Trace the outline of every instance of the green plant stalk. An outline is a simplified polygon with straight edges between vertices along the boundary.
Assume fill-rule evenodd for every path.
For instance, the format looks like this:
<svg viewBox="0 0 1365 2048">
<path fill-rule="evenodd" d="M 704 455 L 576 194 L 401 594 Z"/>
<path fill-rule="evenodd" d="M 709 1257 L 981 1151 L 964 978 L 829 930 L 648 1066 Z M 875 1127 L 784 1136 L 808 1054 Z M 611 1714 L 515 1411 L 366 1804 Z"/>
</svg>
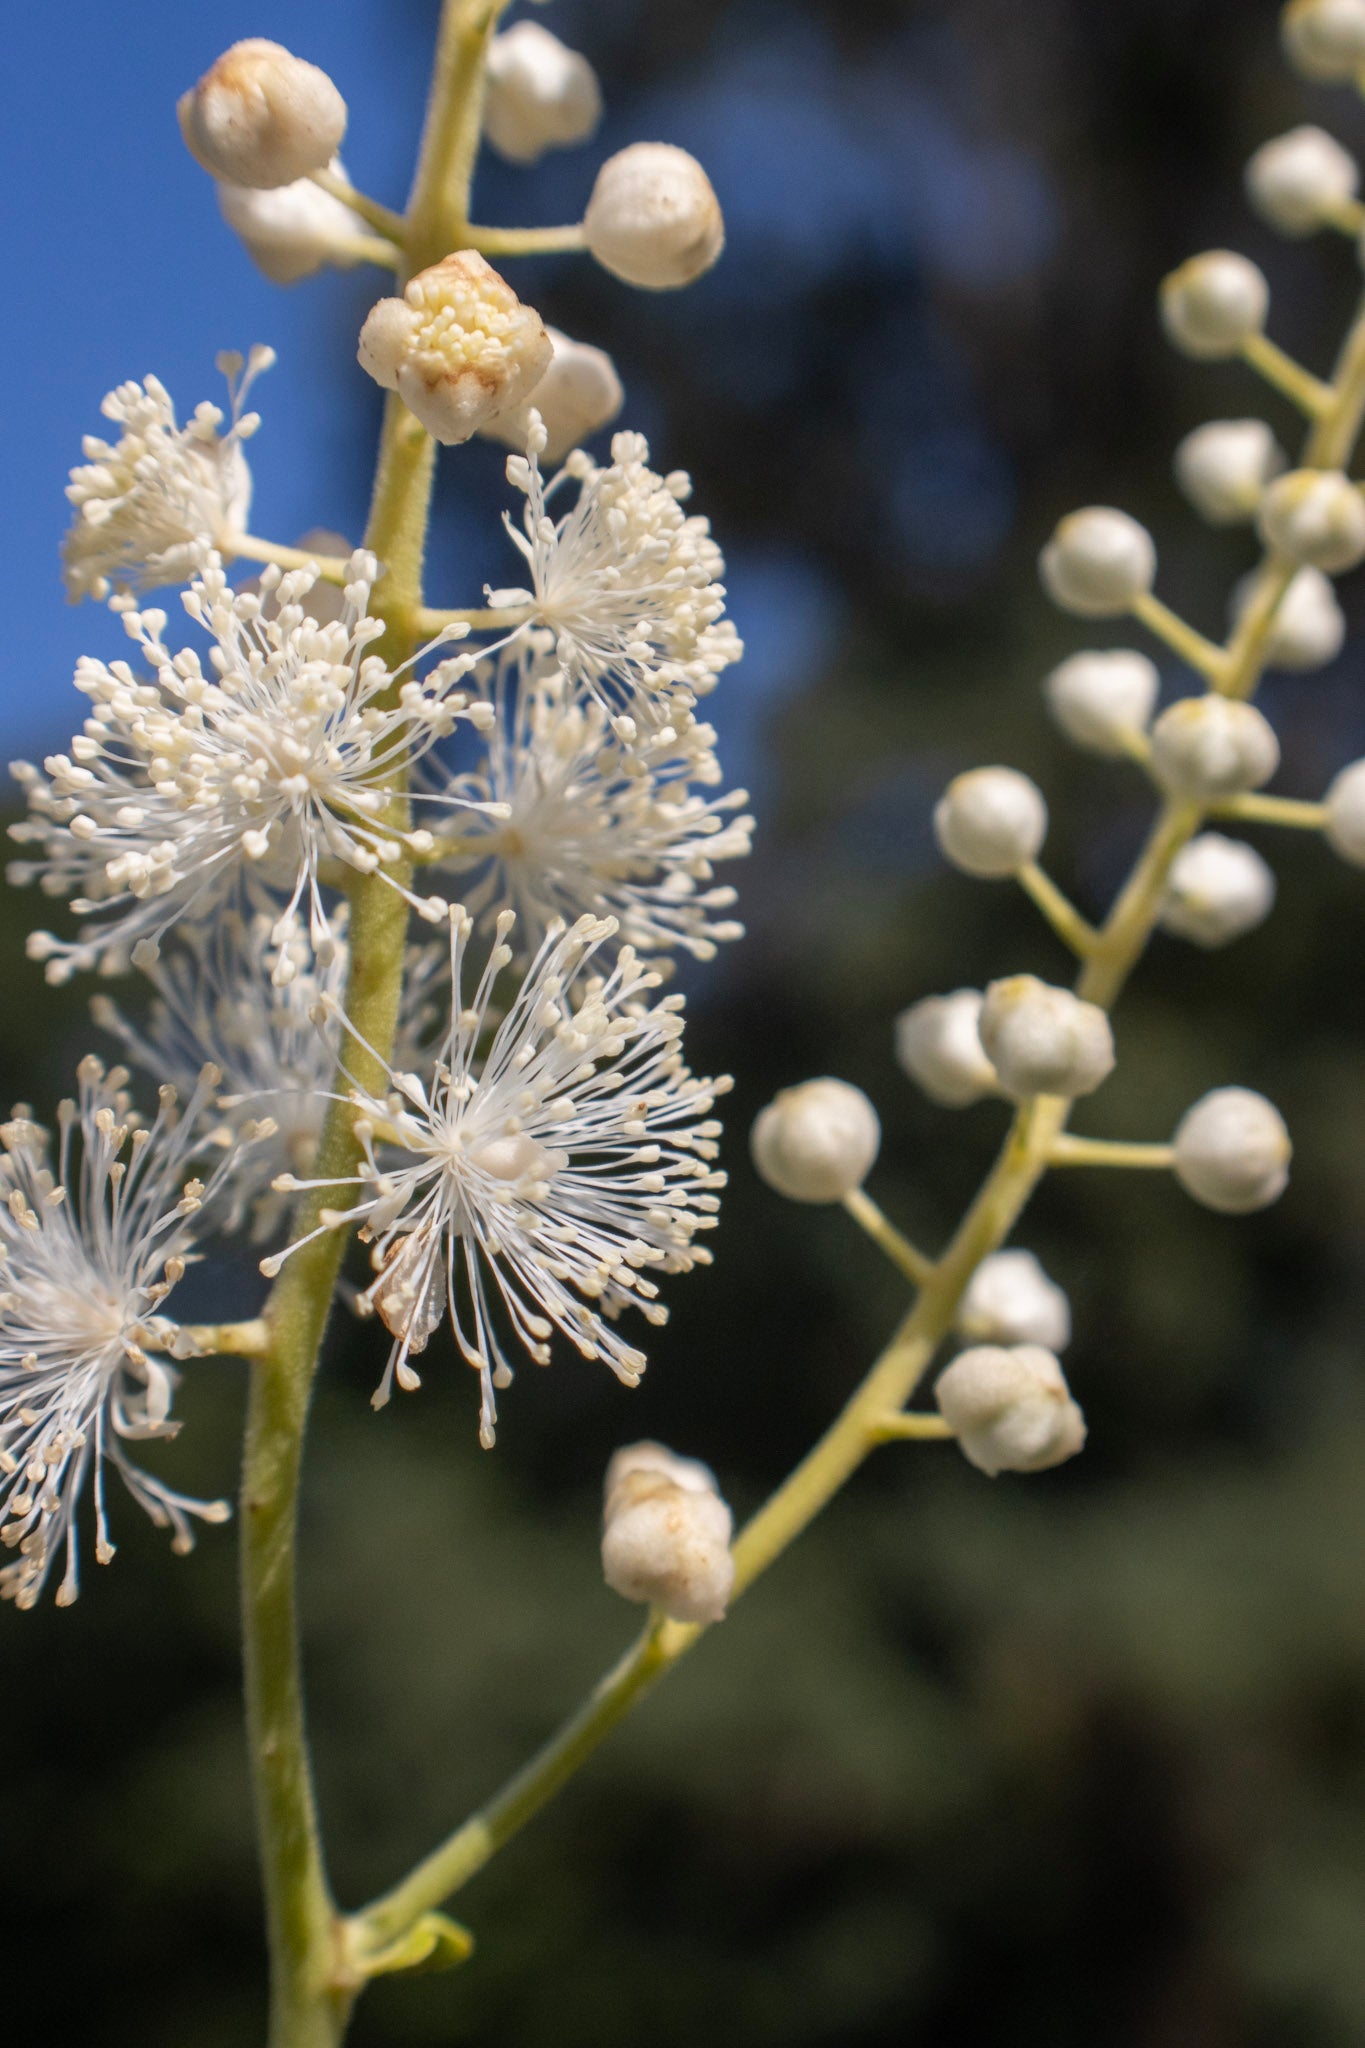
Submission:
<svg viewBox="0 0 1365 2048">
<path fill-rule="evenodd" d="M 886 1420 L 911 1398 L 950 1327 L 963 1292 L 980 1262 L 1004 1242 L 1048 1167 L 1073 1105 L 1063 1098 L 1037 1097 L 1019 1106 L 994 1166 L 891 1341 L 825 1435 L 742 1530 L 735 1544 L 735 1600 L 776 1560 L 844 1485 L 872 1450 L 887 1441 Z M 505 1786 L 391 1889 L 346 1923 L 346 1953 L 361 1958 L 400 1938 L 422 1915 L 456 1893 L 554 1796 L 608 1735 L 707 1631 L 652 1615 L 642 1635 L 581 1707 Z M 1102 927 L 1090 938 L 1075 988 L 1081 998 L 1111 1009 L 1145 949 L 1159 916 L 1171 863 L 1217 806 L 1165 799 L 1143 848 Z M 1363 299 L 1340 355 L 1326 408 L 1313 424 L 1303 456 L 1305 467 L 1345 466 L 1365 419 L 1365 304 Z M 1217 688 L 1249 699 L 1260 682 L 1277 605 L 1293 575 L 1293 566 L 1270 554 L 1261 565 L 1250 602 L 1225 652 Z"/>
</svg>

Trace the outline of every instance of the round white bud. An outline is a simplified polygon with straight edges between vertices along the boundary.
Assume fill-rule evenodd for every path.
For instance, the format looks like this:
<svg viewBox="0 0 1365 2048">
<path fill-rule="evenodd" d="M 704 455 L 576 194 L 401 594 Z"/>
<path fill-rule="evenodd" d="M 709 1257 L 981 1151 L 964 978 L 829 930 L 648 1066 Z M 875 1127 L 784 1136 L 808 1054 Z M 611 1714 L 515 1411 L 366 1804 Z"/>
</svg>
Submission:
<svg viewBox="0 0 1365 2048">
<path fill-rule="evenodd" d="M 1049 1278 L 1036 1256 L 1025 1249 L 1006 1249 L 987 1256 L 977 1268 L 962 1297 L 954 1324 L 957 1332 L 974 1342 L 996 1345 L 1040 1345 L 1054 1353 L 1064 1349 L 1072 1336 L 1070 1307 L 1064 1290 Z"/>
<path fill-rule="evenodd" d="M 1060 1363 L 1050 1350 L 1034 1343 L 1005 1348 L 985 1344 L 962 1352 L 934 1383 L 938 1408 L 969 1461 L 991 1477 L 1002 1471 L 1036 1472 L 1054 1466 L 1077 1454 L 1085 1444 L 1086 1428 L 1082 1412 L 1071 1396 Z"/>
<path fill-rule="evenodd" d="M 871 1101 L 859 1088 L 827 1076 L 782 1091 L 760 1112 L 751 1131 L 751 1151 L 756 1169 L 769 1186 L 790 1199 L 814 1203 L 836 1202 L 860 1187 L 876 1158 L 880 1145 L 880 1122 Z"/>
<path fill-rule="evenodd" d="M 1195 358 L 1215 359 L 1235 356 L 1246 342 L 1263 329 L 1269 305 L 1269 289 L 1262 271 L 1248 259 L 1231 251 L 1215 250 L 1192 257 L 1165 278 L 1160 289 L 1161 318 L 1169 339 L 1183 352 Z"/>
<path fill-rule="evenodd" d="M 1298 564 L 1315 567 L 1330 575 L 1346 571 L 1365 559 L 1365 496 L 1341 471 L 1300 469 L 1280 477 L 1267 487 L 1260 506 L 1258 529 L 1266 545 Z"/>
<path fill-rule="evenodd" d="M 1176 857 L 1169 872 L 1160 921 L 1165 930 L 1207 948 L 1216 948 L 1259 926 L 1270 913 L 1276 896 L 1275 875 L 1263 857 L 1249 844 L 1209 831 L 1191 840 Z"/>
<path fill-rule="evenodd" d="M 1331 223 L 1356 194 L 1360 174 L 1354 158 L 1329 134 L 1318 126 L 1303 125 L 1263 144 L 1247 162 L 1244 181 L 1251 204 L 1271 225 L 1290 236 L 1305 236 Z"/>
<path fill-rule="evenodd" d="M 220 210 L 261 272 L 272 282 L 286 286 L 316 273 L 326 265 L 348 269 L 363 259 L 355 246 L 359 238 L 374 239 L 366 221 L 307 177 L 273 188 L 252 188 L 221 180 L 216 185 Z M 328 167 L 339 175 L 346 175 L 338 157 Z"/>
<path fill-rule="evenodd" d="M 1076 745 L 1101 755 L 1115 757 L 1124 753 L 1126 739 L 1147 729 L 1159 692 L 1159 673 L 1150 658 L 1134 649 L 1078 652 L 1058 665 L 1043 682 L 1048 709 L 1060 727 Z"/>
<path fill-rule="evenodd" d="M 536 22 L 522 21 L 492 39 L 487 56 L 483 129 L 489 143 L 503 158 L 518 164 L 533 164 L 550 149 L 578 144 L 592 134 L 600 119 L 602 104 L 598 81 L 590 62 Z"/>
<path fill-rule="evenodd" d="M 545 329 L 554 351 L 550 365 L 524 403 L 498 413 L 479 430 L 486 437 L 523 451 L 526 447 L 532 410 L 540 415 L 546 438 L 541 455 L 552 464 L 617 416 L 624 400 L 623 388 L 610 355 L 595 346 L 574 341 L 552 326 Z"/>
<path fill-rule="evenodd" d="M 215 177 L 240 186 L 267 188 L 285 185 L 329 165 L 343 139 L 348 115 L 345 100 L 325 72 L 271 41 L 252 37 L 231 46 L 178 102 L 177 113 L 185 143 L 196 160 Z"/>
<path fill-rule="evenodd" d="M 1286 467 L 1287 458 L 1266 421 L 1251 419 L 1209 422 L 1190 432 L 1177 447 L 1174 460 L 1175 477 L 1182 492 L 1198 512 L 1213 524 L 1234 524 L 1254 517 L 1268 482 Z"/>
<path fill-rule="evenodd" d="M 1352 865 L 1365 866 L 1365 760 L 1360 760 L 1343 768 L 1332 781 L 1325 798 L 1326 813 L 1325 836 L 1336 853 Z"/>
<path fill-rule="evenodd" d="M 1065 516 L 1039 557 L 1040 576 L 1049 595 L 1061 608 L 1087 617 L 1117 616 L 1128 610 L 1135 599 L 1149 592 L 1155 577 L 1156 555 L 1151 536 L 1143 526 L 1120 510 L 1107 507 L 1087 507 Z"/>
<path fill-rule="evenodd" d="M 1299 671 L 1313 670 L 1335 659 L 1345 641 L 1346 620 L 1330 580 L 1319 569 L 1302 568 L 1293 576 L 1275 611 L 1266 643 L 1267 665 Z M 1244 617 L 1256 580 L 1255 571 L 1240 579 L 1233 592 L 1231 609 L 1234 626 Z"/>
<path fill-rule="evenodd" d="M 986 989 L 979 1027 L 983 1048 L 995 1069 L 1001 1089 L 1016 1101 L 1042 1094 L 1074 1098 L 1094 1092 L 1112 1070 L 1115 1058 L 1109 1018 L 1101 1008 L 1030 975 L 1018 975 L 994 982 Z"/>
<path fill-rule="evenodd" d="M 733 1588 L 734 1564 L 729 1547 L 733 1519 L 708 1468 L 696 1461 L 677 1458 L 662 1445 L 646 1442 L 618 1450 L 608 1465 L 604 1489 L 602 1559 L 605 1582 L 625 1598 L 657 1606 L 674 1621 L 710 1624 L 723 1618 Z"/>
<path fill-rule="evenodd" d="M 934 827 L 938 844 L 949 861 L 964 872 L 980 878 L 1008 877 L 1036 858 L 1044 840 L 1048 819 L 1046 803 L 1039 789 L 1028 777 L 1008 767 L 984 767 L 956 776 L 935 808 Z"/>
<path fill-rule="evenodd" d="M 372 309 L 360 332 L 358 355 L 361 365 L 382 387 L 395 391 L 434 439 L 445 444 L 462 443 L 497 413 L 522 404 L 550 365 L 553 348 L 537 311 L 523 304 L 501 276 L 475 251 L 457 251 L 410 279 L 401 298 L 382 298 Z"/>
<path fill-rule="evenodd" d="M 933 1102 L 949 1107 L 964 1107 L 999 1091 L 995 1072 L 981 1045 L 978 1026 L 984 998 L 979 990 L 961 989 L 945 996 L 928 996 L 900 1013 L 895 1022 L 896 1058 L 903 1069 Z"/>
<path fill-rule="evenodd" d="M 1216 799 L 1257 789 L 1272 777 L 1280 759 L 1276 735 L 1262 714 L 1251 705 L 1211 693 L 1179 700 L 1161 714 L 1152 730 L 1151 770 L 1162 787 L 1171 794 L 1202 800 Z"/>
<path fill-rule="evenodd" d="M 1227 1213 L 1246 1213 L 1266 1206 L 1278 1198 L 1287 1184 L 1292 1145 L 1280 1112 L 1261 1094 L 1241 1087 L 1223 1087 L 1206 1094 L 1185 1113 L 1174 1135 L 1174 1172 L 1187 1191 L 1205 1206 Z"/>
<path fill-rule="evenodd" d="M 724 223 L 717 198 L 701 165 L 684 150 L 665 143 L 635 143 L 606 160 L 598 174 L 582 224 L 587 247 L 600 264 L 627 283 L 653 290 L 674 289 L 691 283 L 716 263 L 724 244 Z"/>
<path fill-rule="evenodd" d="M 1291 0 L 1281 19 L 1282 42 L 1290 62 L 1307 78 L 1323 82 L 1344 82 L 1353 79 L 1365 66 L 1365 0 Z"/>
</svg>

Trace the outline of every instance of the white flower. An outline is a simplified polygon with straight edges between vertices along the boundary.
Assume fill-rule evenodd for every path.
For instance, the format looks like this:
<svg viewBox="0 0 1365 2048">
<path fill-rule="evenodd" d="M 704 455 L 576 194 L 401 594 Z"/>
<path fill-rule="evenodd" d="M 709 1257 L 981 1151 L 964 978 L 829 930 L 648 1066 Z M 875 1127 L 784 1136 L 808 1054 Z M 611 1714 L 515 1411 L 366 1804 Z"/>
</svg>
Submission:
<svg viewBox="0 0 1365 2048">
<path fill-rule="evenodd" d="M 516 911 L 521 954 L 534 954 L 555 919 L 571 922 L 585 911 L 619 920 L 621 942 L 655 954 L 681 949 L 700 959 L 713 958 L 717 943 L 742 936 L 742 926 L 721 915 L 735 904 L 734 888 L 713 886 L 713 863 L 749 853 L 753 819 L 732 814 L 747 801 L 746 792 L 709 793 L 720 778 L 712 728 L 692 722 L 645 733 L 627 750 L 614 738 L 600 702 L 572 700 L 560 670 L 536 672 L 524 643 L 503 656 L 494 693 L 498 716 L 480 769 L 446 784 L 447 800 L 506 807 L 505 820 L 474 814 L 455 823 L 457 851 L 443 856 L 439 869 L 461 876 L 463 902 L 484 928 L 504 909 Z"/>
<path fill-rule="evenodd" d="M 651 1273 L 685 1271 L 710 1259 L 695 1234 L 713 1226 L 724 1176 L 711 1168 L 720 1126 L 707 1117 L 729 1082 L 692 1078 L 679 1052 L 681 997 L 651 998 L 659 976 L 643 972 L 632 949 L 622 950 L 604 979 L 585 972 L 615 924 L 589 917 L 550 933 L 480 1060 L 496 978 L 513 956 L 505 941 L 514 919 L 506 913 L 469 1006 L 461 983 L 472 920 L 457 906 L 451 914 L 451 1015 L 430 1083 L 381 1061 L 391 1086 L 383 1096 L 352 1086 L 363 1159 L 353 1182 L 362 1193 L 347 1210 L 323 1209 L 316 1229 L 261 1265 L 268 1275 L 313 1235 L 360 1220 L 377 1276 L 360 1301 L 379 1314 L 395 1340 L 375 1404 L 420 1382 L 410 1363 L 449 1310 L 457 1345 L 482 1382 L 480 1441 L 493 1443 L 495 1390 L 512 1375 L 494 1326 L 490 1282 L 520 1343 L 543 1364 L 556 1328 L 586 1357 L 601 1358 L 628 1386 L 636 1383 L 647 1361 L 610 1326 L 632 1304 L 656 1324 L 667 1318 Z M 337 1186 L 282 1178 L 281 1189 Z"/>
<path fill-rule="evenodd" d="M 221 213 L 261 272 L 271 281 L 285 286 L 315 274 L 326 265 L 342 268 L 355 267 L 375 238 L 367 222 L 307 176 L 288 184 L 266 188 L 238 185 L 225 180 L 217 182 L 217 197 Z M 327 167 L 334 176 L 347 176 L 339 156 Z"/>
<path fill-rule="evenodd" d="M 551 325 L 545 330 L 554 351 L 552 360 L 527 400 L 488 419 L 477 431 L 484 436 L 520 451 L 525 448 L 531 429 L 531 407 L 539 414 L 546 438 L 541 454 L 554 463 L 619 415 L 624 399 L 624 390 L 610 355 L 598 347 L 575 341 Z"/>
<path fill-rule="evenodd" d="M 223 410 L 205 401 L 180 428 L 170 396 L 155 376 L 121 385 L 103 399 L 100 411 L 123 429 L 116 444 L 88 435 L 82 444 L 87 463 L 72 470 L 66 494 L 78 511 L 63 544 L 64 574 L 70 599 L 107 596 L 111 587 L 144 589 L 180 582 L 201 566 L 205 553 L 244 528 L 251 495 L 251 476 L 241 446 L 259 427 L 259 415 L 241 412 L 252 381 L 275 361 L 273 349 L 253 347 L 243 372 L 241 356 L 224 351 L 215 361 L 228 382 L 231 424 L 222 434 Z"/>
<path fill-rule="evenodd" d="M 577 449 L 546 484 L 537 459 L 544 446 L 544 426 L 533 413 L 527 458 L 509 457 L 507 479 L 527 497 L 521 532 L 508 518 L 507 529 L 530 568 L 532 588 L 489 592 L 490 604 L 525 608 L 555 635 L 555 654 L 573 687 L 599 699 L 609 711 L 633 713 L 656 725 L 714 687 L 721 669 L 741 658 L 742 644 L 724 614 L 723 559 L 705 517 L 685 515 L 681 508 L 692 486 L 683 471 L 662 477 L 648 467 L 649 446 L 642 435 L 621 432 L 612 439 L 611 464 L 602 468 Z M 556 520 L 550 514 L 551 501 L 576 484 L 576 502 Z M 623 740 L 634 738 L 636 720 L 628 717 L 616 727 Z"/>
<path fill-rule="evenodd" d="M 409 279 L 400 297 L 381 298 L 368 314 L 359 336 L 358 361 L 382 387 L 395 392 L 431 435 L 442 444 L 462 443 L 500 411 L 522 405 L 550 365 L 554 349 L 537 311 L 523 303 L 497 271 L 476 251 L 459 249 Z"/>
<path fill-rule="evenodd" d="M 322 893 L 324 863 L 370 873 L 431 841 L 392 823 L 387 777 L 467 716 L 481 723 L 490 712 L 451 687 L 474 657 L 447 659 L 421 682 L 402 683 L 368 647 L 384 630 L 366 611 L 377 564 L 361 552 L 351 558 L 342 618 L 321 625 L 302 609 L 316 574 L 265 570 L 258 594 L 232 591 L 215 557 L 183 596 L 185 610 L 214 640 L 207 674 L 191 648 L 173 654 L 162 640 L 165 613 L 127 611 L 124 624 L 141 646 L 155 680 L 140 683 L 127 664 L 82 660 L 75 680 L 93 708 L 69 755 L 48 757 L 45 777 L 26 764 L 15 764 L 35 815 L 12 829 L 14 837 L 42 846 L 42 858 L 12 864 L 11 878 L 68 898 L 86 925 L 75 942 L 38 931 L 29 938 L 30 957 L 47 961 L 48 979 L 62 982 L 76 969 L 122 972 L 130 958 L 145 965 L 168 926 L 215 915 L 244 889 L 255 898 L 282 897 L 280 927 L 305 906 L 314 947 L 326 948 L 331 926 Z M 446 905 L 416 898 L 387 872 L 386 877 L 421 913 L 441 919 Z"/>
<path fill-rule="evenodd" d="M 157 1526 L 172 1528 L 177 1552 L 193 1547 L 191 1515 L 212 1523 L 227 1519 L 227 1504 L 192 1500 L 135 1466 L 126 1447 L 131 1440 L 175 1435 L 169 1412 L 177 1374 L 156 1352 L 169 1350 L 176 1332 L 161 1310 L 192 1252 L 191 1219 L 235 1166 L 234 1153 L 225 1153 L 205 1184 L 192 1177 L 200 1115 L 217 1077 L 208 1069 L 179 1119 L 174 1089 L 162 1089 L 160 1111 L 150 1129 L 140 1126 L 122 1089 L 128 1074 L 87 1057 L 79 1067 L 79 1101 L 59 1106 L 57 1160 L 49 1161 L 48 1133 L 19 1108 L 0 1133 L 0 1450 L 0 1539 L 18 1554 L 0 1573 L 0 1593 L 24 1607 L 34 1605 L 60 1549 L 67 1559 L 56 1601 L 66 1605 L 78 1594 L 78 1504 L 88 1481 L 94 1489 L 95 1556 L 103 1564 L 115 1554 L 105 1522 L 104 1466 L 110 1464 Z"/>
<path fill-rule="evenodd" d="M 586 139 L 597 126 L 602 108 L 599 84 L 590 62 L 537 23 L 524 20 L 493 38 L 488 47 L 483 125 L 486 138 L 501 157 L 518 164 L 535 164 L 550 148 L 570 146 Z"/>
</svg>

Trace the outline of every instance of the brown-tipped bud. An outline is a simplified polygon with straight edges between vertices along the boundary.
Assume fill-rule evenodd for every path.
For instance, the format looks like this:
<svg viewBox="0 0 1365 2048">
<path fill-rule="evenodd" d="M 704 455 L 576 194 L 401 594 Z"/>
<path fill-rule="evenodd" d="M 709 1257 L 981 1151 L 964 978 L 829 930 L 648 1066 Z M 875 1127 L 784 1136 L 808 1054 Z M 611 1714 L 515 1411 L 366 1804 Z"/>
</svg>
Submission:
<svg viewBox="0 0 1365 2048">
<path fill-rule="evenodd" d="M 723 1618 L 734 1583 L 734 1565 L 729 1546 L 733 1520 L 709 1469 L 697 1461 L 679 1458 L 659 1444 L 647 1441 L 618 1450 L 609 1463 L 605 1481 L 602 1558 L 607 1585 L 627 1599 L 653 1604 L 675 1621 L 711 1624 Z"/>
<path fill-rule="evenodd" d="M 177 112 L 185 143 L 198 162 L 215 177 L 240 186 L 265 188 L 283 186 L 329 165 L 347 128 L 347 106 L 329 75 L 271 40 L 252 38 L 233 44 L 178 103 Z"/>
</svg>

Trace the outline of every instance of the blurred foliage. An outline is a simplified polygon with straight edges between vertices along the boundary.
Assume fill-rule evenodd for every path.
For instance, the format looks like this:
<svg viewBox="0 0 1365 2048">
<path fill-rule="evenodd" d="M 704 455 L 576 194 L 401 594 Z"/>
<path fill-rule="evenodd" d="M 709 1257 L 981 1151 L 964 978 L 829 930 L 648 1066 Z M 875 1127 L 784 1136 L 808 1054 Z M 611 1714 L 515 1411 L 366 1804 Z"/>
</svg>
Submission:
<svg viewBox="0 0 1365 2048">
<path fill-rule="evenodd" d="M 755 785 L 763 837 L 743 886 L 750 939 L 694 979 L 693 1062 L 738 1075 L 727 1150 L 734 1175 L 714 1271 L 680 1285 L 637 1394 L 573 1358 L 518 1376 L 494 1457 L 476 1450 L 473 1387 L 453 1365 L 375 1418 L 376 1336 L 338 1322 L 317 1404 L 304 1532 L 309 1681 L 337 1883 L 348 1901 L 381 1887 L 526 1755 L 620 1649 L 634 1620 L 597 1580 L 597 1483 L 613 1446 L 648 1433 L 714 1462 L 738 1511 L 752 1509 L 824 1425 L 896 1320 L 900 1285 L 839 1214 L 781 1206 L 749 1173 L 742 1134 L 776 1085 L 831 1071 L 867 1087 L 886 1123 L 876 1197 L 926 1245 L 949 1230 L 999 1139 L 998 1105 L 952 1116 L 921 1103 L 891 1061 L 890 1017 L 919 994 L 1063 961 L 1022 898 L 945 873 L 932 855 L 928 812 L 946 775 L 987 758 L 1017 762 L 1045 783 L 1055 820 L 1049 860 L 1091 913 L 1108 899 L 1143 829 L 1148 800 L 1130 771 L 1069 756 L 1041 720 L 1036 678 L 1085 637 L 1043 605 L 1031 562 L 1055 515 L 1075 501 L 1117 501 L 1154 523 L 1165 594 L 1212 630 L 1250 543 L 1199 531 L 1169 484 L 1169 448 L 1200 417 L 1260 408 L 1247 373 L 1166 355 L 1151 310 L 1156 278 L 1193 248 L 1231 241 L 1270 268 L 1276 337 L 1325 365 L 1352 301 L 1348 246 L 1279 247 L 1244 218 L 1238 170 L 1259 139 L 1304 118 L 1365 136 L 1360 106 L 1298 85 L 1278 67 L 1271 0 L 809 0 L 560 5 L 552 24 L 600 62 L 610 111 L 604 146 L 657 132 L 695 148 L 715 173 L 731 226 L 728 259 L 695 294 L 661 301 L 560 263 L 527 270 L 554 319 L 614 349 L 667 465 L 686 460 L 732 561 L 735 609 L 754 653 L 712 700 L 730 758 Z M 1067 1366 L 1093 1431 L 1077 1465 L 1035 1480 L 987 1482 L 945 1446 L 888 1450 L 560 1799 L 457 1903 L 480 1945 L 459 1976 L 380 1985 L 361 2010 L 356 2048 L 447 2042 L 590 2048 L 1003 2042 L 1015 2048 L 1342 2048 L 1365 2037 L 1365 1369 L 1364 888 L 1310 839 L 1268 840 L 1282 895 L 1268 927 L 1213 958 L 1159 939 L 1119 1015 L 1119 1070 L 1079 1122 L 1093 1133 L 1160 1138 L 1194 1095 L 1227 1080 L 1264 1089 L 1296 1134 L 1296 1176 L 1281 1206 L 1244 1222 L 1209 1216 L 1156 1176 L 1055 1176 L 1019 1233 L 1072 1294 L 1078 1333 Z M 262 1957 L 238 1708 L 231 1533 L 212 1532 L 186 1564 L 116 1502 L 122 1555 L 70 1613 L 4 1614 L 8 1995 L 42 2008 L 45 2034 L 125 2048 L 232 2048 L 260 2037 Z M 1 910 L 9 1092 L 49 1104 L 87 1040 L 82 991 L 48 992 L 20 954 L 33 906 L 11 896 Z M 1363 640 L 1328 673 L 1271 686 L 1290 793 L 1312 794 L 1365 743 Z M 189 1489 L 231 1491 L 243 1385 L 237 1367 L 203 1365 L 187 1381 L 175 1472 Z M 487 217 L 560 217 L 597 156 L 487 177 Z M 478 562 L 497 459 L 474 450 L 443 498 L 436 545 Z M 205 1301 L 247 1313 L 259 1283 L 247 1259 L 202 1282 Z M 432 9 L 412 1 L 393 20 L 425 36 Z"/>
</svg>

